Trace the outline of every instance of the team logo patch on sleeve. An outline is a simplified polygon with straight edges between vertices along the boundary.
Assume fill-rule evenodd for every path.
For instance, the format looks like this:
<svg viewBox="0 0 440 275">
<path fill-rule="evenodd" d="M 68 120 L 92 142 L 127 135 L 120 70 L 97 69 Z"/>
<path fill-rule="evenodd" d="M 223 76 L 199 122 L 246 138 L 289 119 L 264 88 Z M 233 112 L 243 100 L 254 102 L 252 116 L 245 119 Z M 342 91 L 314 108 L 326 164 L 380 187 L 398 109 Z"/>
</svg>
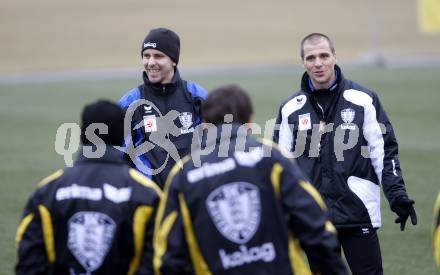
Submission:
<svg viewBox="0 0 440 275">
<path fill-rule="evenodd" d="M 104 213 L 83 211 L 77 213 L 70 218 L 68 222 L 68 241 L 67 245 L 70 251 L 85 270 L 89 273 L 98 269 L 102 264 L 111 246 L 114 236 L 116 225 L 114 221 Z"/>
<path fill-rule="evenodd" d="M 211 192 L 206 201 L 207 208 L 211 218 L 219 232 L 226 238 L 231 241 L 238 244 L 245 244 L 253 237 L 259 227 L 261 214 L 261 204 L 259 191 L 256 185 L 246 182 L 235 182 L 223 185 Z"/>
</svg>

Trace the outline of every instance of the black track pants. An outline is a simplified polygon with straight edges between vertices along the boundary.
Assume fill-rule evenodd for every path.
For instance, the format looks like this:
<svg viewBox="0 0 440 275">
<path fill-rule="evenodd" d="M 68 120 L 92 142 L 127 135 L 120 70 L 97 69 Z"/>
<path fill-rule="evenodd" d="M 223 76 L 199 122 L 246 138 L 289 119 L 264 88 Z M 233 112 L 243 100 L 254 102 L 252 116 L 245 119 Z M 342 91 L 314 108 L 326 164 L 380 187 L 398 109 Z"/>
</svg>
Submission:
<svg viewBox="0 0 440 275">
<path fill-rule="evenodd" d="M 353 275 L 383 275 L 381 254 L 379 241 L 377 233 L 377 229 L 369 228 L 352 228 L 348 229 L 338 229 L 338 235 L 345 257 Z"/>
</svg>

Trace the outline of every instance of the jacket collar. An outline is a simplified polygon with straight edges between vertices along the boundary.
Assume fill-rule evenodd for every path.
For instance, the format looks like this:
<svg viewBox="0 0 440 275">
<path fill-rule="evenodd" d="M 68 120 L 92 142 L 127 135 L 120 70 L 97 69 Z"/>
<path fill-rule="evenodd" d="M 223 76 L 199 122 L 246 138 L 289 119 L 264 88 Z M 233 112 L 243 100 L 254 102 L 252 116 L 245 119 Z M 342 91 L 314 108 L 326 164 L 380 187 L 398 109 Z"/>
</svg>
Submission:
<svg viewBox="0 0 440 275">
<path fill-rule="evenodd" d="M 104 145 L 105 147 L 105 152 L 103 156 L 98 158 L 91 158 L 84 156 L 83 151 L 84 150 L 80 150 L 76 160 L 75 164 L 87 163 L 92 162 L 107 163 L 124 164 L 128 164 L 126 160 L 123 158 L 124 154 L 123 152 L 116 149 L 112 146 Z M 96 150 L 96 146 L 94 146 L 93 150 Z"/>
<path fill-rule="evenodd" d="M 157 94 L 162 95 L 168 94 L 174 92 L 178 86 L 181 80 L 180 73 L 176 66 L 173 77 L 170 83 L 163 84 L 159 83 L 151 83 L 145 71 L 143 73 L 143 80 L 145 85 L 149 87 L 151 91 Z"/>
<path fill-rule="evenodd" d="M 334 91 L 339 92 L 341 88 L 341 83 L 344 78 L 344 77 L 340 68 L 336 63 L 335 66 L 336 81 L 327 89 L 325 89 L 315 90 L 309 76 L 307 72 L 304 72 L 303 77 L 302 75 L 301 87 L 304 92 L 311 94 L 316 91 L 323 91 L 325 90 L 330 91 Z"/>
</svg>

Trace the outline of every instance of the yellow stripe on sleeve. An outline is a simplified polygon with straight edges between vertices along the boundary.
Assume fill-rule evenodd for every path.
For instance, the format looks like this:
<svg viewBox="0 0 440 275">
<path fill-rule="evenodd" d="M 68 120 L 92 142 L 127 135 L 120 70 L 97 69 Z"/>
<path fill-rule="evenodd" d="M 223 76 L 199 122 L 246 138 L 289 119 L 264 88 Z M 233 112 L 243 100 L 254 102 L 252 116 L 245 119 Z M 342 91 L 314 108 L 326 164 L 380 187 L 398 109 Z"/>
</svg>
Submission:
<svg viewBox="0 0 440 275">
<path fill-rule="evenodd" d="M 271 175 L 271 181 L 274 191 L 275 194 L 278 200 L 280 197 L 280 177 L 283 170 L 283 168 L 280 163 L 275 163 L 272 168 Z"/>
<path fill-rule="evenodd" d="M 63 175 L 63 170 L 59 169 L 61 170 L 58 170 L 52 174 L 48 176 L 43 179 L 38 183 L 38 187 L 41 187 L 55 180 Z"/>
<path fill-rule="evenodd" d="M 439 193 L 436 200 L 434 207 L 434 217 L 435 225 L 434 229 L 437 226 L 439 226 L 439 224 L 437 224 L 438 220 L 440 216 L 440 193 Z"/>
<path fill-rule="evenodd" d="M 41 218 L 42 223 L 43 235 L 46 251 L 48 258 L 49 263 L 53 264 L 56 260 L 55 247 L 53 230 L 53 226 L 50 212 L 49 211 L 46 207 L 40 204 L 38 207 Z"/>
<path fill-rule="evenodd" d="M 183 194 L 179 194 L 179 203 L 182 214 L 182 217 L 185 234 L 186 240 L 187 241 L 191 256 L 193 267 L 196 275 L 210 275 L 212 274 L 209 269 L 200 251 L 194 232 L 189 211 L 183 196 Z"/>
<path fill-rule="evenodd" d="M 288 238 L 289 251 L 289 255 L 292 271 L 293 274 L 298 275 L 312 275 L 312 274 L 305 260 L 305 254 L 300 245 L 298 240 L 294 238 L 292 234 L 290 232 Z"/>
<path fill-rule="evenodd" d="M 437 264 L 438 268 L 440 268 L 440 226 L 438 226 L 436 230 L 434 232 L 434 257 Z"/>
<path fill-rule="evenodd" d="M 133 228 L 134 250 L 134 255 L 132 260 L 130 263 L 129 270 L 127 274 L 130 275 L 134 274 L 138 269 L 140 264 L 144 246 L 146 229 L 146 226 L 153 212 L 153 208 L 150 206 L 139 206 L 135 211 L 133 219 Z"/>
<path fill-rule="evenodd" d="M 325 230 L 335 234 L 337 234 L 337 231 L 335 227 L 332 222 L 331 222 L 327 220 L 325 223 Z"/>
<path fill-rule="evenodd" d="M 129 174 L 131 177 L 133 179 L 142 185 L 149 188 L 154 189 L 159 196 L 162 196 L 162 191 L 155 182 L 144 176 L 144 175 L 132 168 L 129 169 Z"/>
<path fill-rule="evenodd" d="M 169 189 L 172 181 L 176 175 L 180 170 L 184 163 L 190 160 L 190 156 L 185 156 L 180 162 L 175 164 L 170 171 L 167 177 L 164 187 L 164 194 L 163 198 L 159 204 L 158 211 L 156 217 L 156 224 L 155 228 L 158 229 L 160 225 L 160 223 L 164 214 L 166 202 L 168 195 Z"/>
<path fill-rule="evenodd" d="M 16 241 L 16 246 L 18 249 L 19 245 L 20 241 L 21 241 L 26 230 L 30 223 L 34 217 L 34 215 L 35 214 L 31 213 L 27 215 L 21 220 L 16 233 L 15 243 Z"/>
<path fill-rule="evenodd" d="M 154 251 L 153 266 L 155 275 L 161 275 L 160 269 L 162 265 L 162 258 L 165 253 L 167 246 L 167 238 L 170 231 L 177 217 L 177 212 L 175 211 L 171 212 L 166 218 L 163 218 L 165 213 L 165 209 L 168 198 L 169 189 L 173 179 L 183 166 L 183 164 L 190 160 L 190 156 L 188 155 L 179 162 L 174 165 L 170 171 L 165 182 L 163 196 L 159 204 L 155 221 L 154 237 L 153 242 Z"/>
<path fill-rule="evenodd" d="M 439 222 L 440 218 L 440 194 L 439 192 L 434 208 L 434 231 L 433 242 L 434 254 L 434 258 L 439 269 L 440 269 L 440 226 Z"/>
<path fill-rule="evenodd" d="M 327 209 L 325 204 L 321 196 L 317 190 L 308 182 L 301 180 L 299 183 L 302 188 L 313 198 L 320 207 L 321 209 L 325 210 Z"/>
<path fill-rule="evenodd" d="M 158 230 L 156 230 L 155 235 L 153 241 L 154 251 L 153 266 L 155 275 L 161 275 L 160 269 L 162 265 L 162 258 L 166 251 L 167 247 L 167 239 L 173 225 L 177 217 L 177 212 L 173 211 L 165 218 L 162 224 Z M 158 225 L 155 226 L 158 228 Z"/>
</svg>

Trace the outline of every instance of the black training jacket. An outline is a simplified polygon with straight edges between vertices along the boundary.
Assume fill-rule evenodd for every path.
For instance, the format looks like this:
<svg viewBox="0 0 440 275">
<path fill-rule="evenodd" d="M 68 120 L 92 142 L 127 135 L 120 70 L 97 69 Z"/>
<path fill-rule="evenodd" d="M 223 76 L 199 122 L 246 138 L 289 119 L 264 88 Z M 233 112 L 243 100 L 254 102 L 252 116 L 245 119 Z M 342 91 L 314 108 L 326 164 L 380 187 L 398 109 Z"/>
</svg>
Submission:
<svg viewBox="0 0 440 275">
<path fill-rule="evenodd" d="M 316 263 L 321 274 L 347 274 L 344 266 L 336 251 L 338 244 L 333 225 L 327 219 L 326 207 L 318 192 L 303 176 L 297 167 L 276 149 L 271 150 L 273 143 L 269 141 L 263 143 L 247 137 L 245 127 L 240 128 L 236 125 L 225 124 L 217 129 L 209 129 L 217 132 L 217 139 L 208 140 L 203 151 L 193 152 L 192 158 L 187 157 L 172 169 L 164 190 L 164 198 L 159 206 L 156 227 L 154 266 L 156 274 L 191 274 L 191 266 L 196 275 L 209 274 L 276 274 L 280 275 L 297 274 L 311 274 L 304 260 L 303 248 L 306 252 L 310 260 Z M 183 170 L 178 166 L 183 164 Z"/>
<path fill-rule="evenodd" d="M 58 171 L 43 180 L 26 205 L 16 236 L 18 251 L 18 262 L 16 266 L 16 274 L 152 274 L 152 237 L 156 210 L 161 194 L 160 188 L 154 183 L 136 170 L 129 167 L 122 157 L 122 153 L 112 148 L 108 147 L 103 157 L 96 159 L 87 158 L 80 156 L 73 167 Z"/>
<path fill-rule="evenodd" d="M 126 127 L 131 130 L 131 141 L 136 149 L 136 157 L 130 158 L 137 169 L 152 179 L 162 188 L 172 166 L 184 156 L 190 153 L 194 128 L 200 123 L 201 103 L 207 96 L 207 91 L 195 83 L 190 81 L 182 80 L 176 68 L 172 81 L 166 84 L 151 83 L 144 71 L 143 76 L 144 84 L 129 91 L 119 100 L 119 105 L 126 111 Z"/>
<path fill-rule="evenodd" d="M 279 127 L 275 132 L 274 139 L 296 159 L 298 164 L 303 170 L 323 197 L 329 209 L 330 218 L 336 227 L 372 227 L 377 228 L 381 226 L 380 200 L 380 185 L 382 185 L 386 196 L 391 206 L 402 197 L 407 197 L 398 156 L 398 145 L 390 122 L 382 106 L 376 93 L 349 80 L 344 78 L 340 68 L 336 65 L 337 81 L 327 92 L 334 94 L 327 115 L 324 114 L 310 87 L 307 73 L 303 74 L 301 89 L 286 100 L 280 107 L 277 120 Z"/>
</svg>

